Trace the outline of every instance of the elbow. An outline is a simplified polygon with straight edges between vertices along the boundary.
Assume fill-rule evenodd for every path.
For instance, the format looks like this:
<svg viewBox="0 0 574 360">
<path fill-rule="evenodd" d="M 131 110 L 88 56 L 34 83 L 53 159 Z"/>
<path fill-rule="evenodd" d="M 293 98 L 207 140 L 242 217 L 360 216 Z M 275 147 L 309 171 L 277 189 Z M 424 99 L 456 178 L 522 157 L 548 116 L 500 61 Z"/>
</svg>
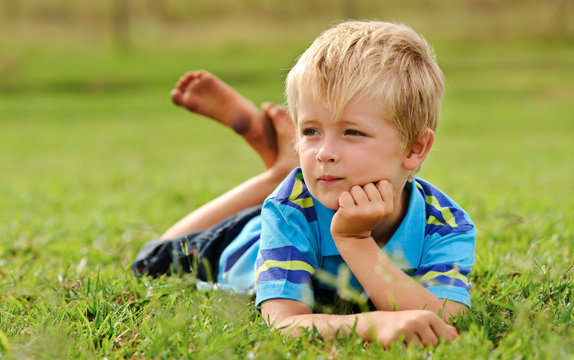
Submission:
<svg viewBox="0 0 574 360">
<path fill-rule="evenodd" d="M 459 316 L 463 316 L 470 309 L 466 305 L 456 302 L 446 300 L 442 312 L 442 318 L 445 322 L 449 323 L 453 323 Z"/>
<path fill-rule="evenodd" d="M 278 330 L 283 334 L 298 335 L 301 333 L 300 326 L 304 327 L 308 317 L 312 312 L 311 308 L 307 305 L 294 300 L 282 299 L 273 299 L 262 302 L 261 311 L 262 315 L 269 327 Z"/>
<path fill-rule="evenodd" d="M 277 326 L 273 326 L 278 329 L 282 335 L 300 336 L 301 334 L 301 327 L 297 326 L 296 326 L 292 323 L 288 323 L 284 324 L 278 324 Z"/>
<path fill-rule="evenodd" d="M 297 336 L 301 335 L 301 330 L 302 326 L 299 321 L 296 321 L 290 317 L 272 320 L 266 319 L 268 326 L 272 329 L 278 330 L 282 335 L 286 335 Z"/>
</svg>

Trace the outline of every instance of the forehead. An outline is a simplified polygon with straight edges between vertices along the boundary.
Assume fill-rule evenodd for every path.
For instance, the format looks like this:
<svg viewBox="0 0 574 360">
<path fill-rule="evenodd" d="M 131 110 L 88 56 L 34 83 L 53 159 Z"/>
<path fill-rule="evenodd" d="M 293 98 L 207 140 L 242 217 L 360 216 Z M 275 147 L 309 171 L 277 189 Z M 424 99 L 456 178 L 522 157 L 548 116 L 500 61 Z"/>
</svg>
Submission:
<svg viewBox="0 0 574 360">
<path fill-rule="evenodd" d="M 298 100 L 297 111 L 298 122 L 310 121 L 337 122 L 345 121 L 348 122 L 363 122 L 386 121 L 386 116 L 380 101 L 376 101 L 371 97 L 362 95 L 353 97 L 350 101 L 344 103 L 339 99 L 334 99 L 334 101 L 319 99 L 308 91 L 301 92 Z"/>
</svg>

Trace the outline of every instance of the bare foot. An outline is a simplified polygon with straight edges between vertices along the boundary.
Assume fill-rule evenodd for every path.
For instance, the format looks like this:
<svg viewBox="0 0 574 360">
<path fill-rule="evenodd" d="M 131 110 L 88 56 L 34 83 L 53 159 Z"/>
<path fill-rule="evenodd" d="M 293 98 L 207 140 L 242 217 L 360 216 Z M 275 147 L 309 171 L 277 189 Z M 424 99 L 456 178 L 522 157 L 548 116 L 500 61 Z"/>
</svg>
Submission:
<svg viewBox="0 0 574 360">
<path fill-rule="evenodd" d="M 285 177 L 292 169 L 299 165 L 298 157 L 295 146 L 295 129 L 289 115 L 286 107 L 277 105 L 270 103 L 263 103 L 262 106 L 264 113 L 271 121 L 275 130 L 277 141 L 277 159 L 272 168 L 281 175 L 281 178 Z"/>
<path fill-rule="evenodd" d="M 204 70 L 192 71 L 180 78 L 175 88 L 171 92 L 171 98 L 176 105 L 181 106 L 195 113 L 209 117 L 229 127 L 244 138 L 253 149 L 259 154 L 267 168 L 274 165 L 278 155 L 277 138 L 271 120 L 260 112 L 254 104 L 242 96 L 230 86 L 214 75 Z"/>
</svg>

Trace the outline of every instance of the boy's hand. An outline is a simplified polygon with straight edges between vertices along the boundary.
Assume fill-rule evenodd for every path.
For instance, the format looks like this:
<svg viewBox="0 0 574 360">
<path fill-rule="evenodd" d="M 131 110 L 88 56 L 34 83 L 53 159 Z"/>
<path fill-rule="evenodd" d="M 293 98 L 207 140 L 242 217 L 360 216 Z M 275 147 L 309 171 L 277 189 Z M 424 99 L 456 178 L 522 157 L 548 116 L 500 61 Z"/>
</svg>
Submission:
<svg viewBox="0 0 574 360">
<path fill-rule="evenodd" d="M 371 183 L 361 186 L 354 186 L 347 192 L 343 192 L 339 198 L 339 208 L 335 214 L 331 226 L 331 232 L 334 239 L 339 238 L 353 238 L 362 239 L 371 237 L 371 232 L 382 219 L 390 215 L 393 211 L 393 201 L 395 196 L 391 183 L 386 180 L 381 180 L 375 184 Z"/>
<path fill-rule="evenodd" d="M 378 311 L 347 315 L 340 315 L 313 313 L 309 306 L 294 300 L 282 299 L 271 299 L 263 302 L 261 306 L 263 318 L 273 327 L 278 328 L 283 334 L 301 335 L 301 328 L 316 329 L 327 338 L 333 337 L 337 334 L 354 332 L 361 337 L 364 341 L 377 342 L 387 349 L 402 337 L 405 345 L 412 344 L 426 346 L 436 346 L 441 338 L 447 343 L 457 338 L 458 334 L 455 328 L 447 324 L 434 313 L 426 310 L 388 311 Z"/>
<path fill-rule="evenodd" d="M 372 312 L 372 319 L 373 323 L 371 325 L 377 340 L 383 347 L 387 348 L 396 341 L 404 334 L 404 344 L 411 344 L 426 346 L 436 346 L 442 337 L 447 343 L 458 337 L 458 333 L 455 328 L 447 324 L 434 313 L 430 311 L 420 310 L 412 310 L 410 311 L 382 312 Z M 370 339 L 372 342 L 376 339 Z"/>
</svg>

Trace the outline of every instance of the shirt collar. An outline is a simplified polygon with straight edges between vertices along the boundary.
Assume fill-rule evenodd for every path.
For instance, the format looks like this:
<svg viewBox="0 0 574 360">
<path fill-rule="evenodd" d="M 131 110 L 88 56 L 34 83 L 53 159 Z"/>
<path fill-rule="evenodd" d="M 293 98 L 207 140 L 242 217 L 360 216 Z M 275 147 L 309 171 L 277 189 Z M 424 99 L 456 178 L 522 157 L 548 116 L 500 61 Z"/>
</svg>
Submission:
<svg viewBox="0 0 574 360">
<path fill-rule="evenodd" d="M 422 249 L 426 219 L 425 200 L 421 197 L 414 180 L 406 184 L 410 187 L 410 196 L 408 210 L 400 225 L 383 249 L 391 256 L 394 263 L 402 269 L 416 269 L 419 265 L 422 254 Z"/>
</svg>

